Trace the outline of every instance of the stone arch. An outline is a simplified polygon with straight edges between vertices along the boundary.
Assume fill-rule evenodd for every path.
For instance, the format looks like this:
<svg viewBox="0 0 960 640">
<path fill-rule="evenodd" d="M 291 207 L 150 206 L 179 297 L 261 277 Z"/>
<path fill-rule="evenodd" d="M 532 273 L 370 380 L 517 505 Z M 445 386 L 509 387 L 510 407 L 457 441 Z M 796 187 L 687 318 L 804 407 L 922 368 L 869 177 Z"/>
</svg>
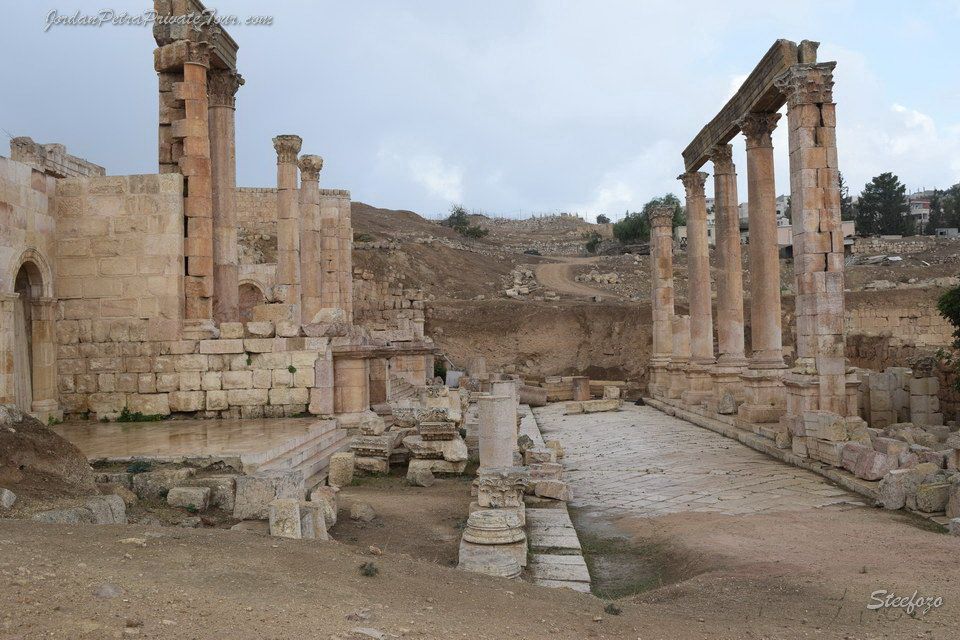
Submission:
<svg viewBox="0 0 960 640">
<path fill-rule="evenodd" d="M 251 279 L 244 279 L 239 282 L 239 317 L 241 322 L 248 322 L 253 320 L 252 316 L 254 307 L 268 302 L 266 287 L 261 283 Z"/>
<path fill-rule="evenodd" d="M 24 411 L 44 420 L 60 416 L 56 385 L 56 353 L 54 339 L 55 300 L 53 296 L 52 272 L 48 262 L 38 250 L 31 248 L 23 252 L 17 261 L 13 272 L 12 285 L 14 295 L 10 311 L 11 339 L 8 343 L 13 357 L 12 393 L 15 403 Z"/>
<path fill-rule="evenodd" d="M 36 299 L 53 297 L 53 273 L 49 262 L 38 249 L 31 247 L 24 250 L 13 262 L 9 272 L 13 277 L 11 282 L 12 292 L 16 292 L 17 279 L 23 269 L 29 282 L 31 297 Z"/>
</svg>

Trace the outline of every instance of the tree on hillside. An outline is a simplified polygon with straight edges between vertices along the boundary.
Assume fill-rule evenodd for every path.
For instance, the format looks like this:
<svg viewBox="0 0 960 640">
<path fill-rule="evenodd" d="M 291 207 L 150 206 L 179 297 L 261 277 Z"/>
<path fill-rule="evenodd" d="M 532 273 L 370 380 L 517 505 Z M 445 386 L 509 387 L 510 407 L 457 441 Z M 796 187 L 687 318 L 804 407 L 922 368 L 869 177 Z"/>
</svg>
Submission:
<svg viewBox="0 0 960 640">
<path fill-rule="evenodd" d="M 615 237 L 623 243 L 644 242 L 648 241 L 650 236 L 649 214 L 655 207 L 670 206 L 674 208 L 673 227 L 685 224 L 686 218 L 685 209 L 677 196 L 673 194 L 666 194 L 648 201 L 639 212 L 627 212 L 623 219 L 614 224 L 613 232 Z"/>
<path fill-rule="evenodd" d="M 842 173 L 838 172 L 839 188 L 841 200 L 841 220 L 846 221 L 855 220 L 856 214 L 856 208 L 852 202 L 852 198 L 849 194 L 849 188 L 843 178 Z"/>
<path fill-rule="evenodd" d="M 906 198 L 906 188 L 893 173 L 887 172 L 873 178 L 865 187 L 860 197 L 856 217 L 858 231 L 865 234 L 910 235 L 914 232 L 912 219 L 908 217 L 909 209 Z"/>
<path fill-rule="evenodd" d="M 489 229 L 485 229 L 477 225 L 471 225 L 467 211 L 462 205 L 452 205 L 449 216 L 441 222 L 441 224 L 452 228 L 462 235 L 467 237 L 476 238 L 481 238 L 485 236 L 489 233 Z"/>
<path fill-rule="evenodd" d="M 610 218 L 607 216 L 603 214 L 599 214 L 596 220 L 597 224 L 607 224 L 610 222 Z"/>
<path fill-rule="evenodd" d="M 941 206 L 943 213 L 943 226 L 948 227 L 960 227 L 960 184 L 956 184 L 951 187 L 942 193 L 941 202 Z"/>
</svg>

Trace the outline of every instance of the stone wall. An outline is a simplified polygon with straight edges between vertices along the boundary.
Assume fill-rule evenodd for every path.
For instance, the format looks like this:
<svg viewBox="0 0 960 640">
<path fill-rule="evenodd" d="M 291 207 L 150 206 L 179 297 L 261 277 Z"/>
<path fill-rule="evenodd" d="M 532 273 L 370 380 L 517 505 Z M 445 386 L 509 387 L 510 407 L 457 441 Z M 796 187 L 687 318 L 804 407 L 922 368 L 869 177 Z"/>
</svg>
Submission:
<svg viewBox="0 0 960 640">
<path fill-rule="evenodd" d="M 178 337 L 183 314 L 183 213 L 182 180 L 180 174 L 164 174 L 61 179 L 57 181 L 56 198 L 57 225 L 56 292 L 59 302 L 57 333 L 61 344 L 74 344 L 82 332 L 98 338 L 138 336 L 145 340 L 171 340 Z"/>
<path fill-rule="evenodd" d="M 372 272 L 354 268 L 354 301 L 355 323 L 369 329 L 375 337 L 393 337 L 397 332 L 410 334 L 415 338 L 423 338 L 426 302 L 422 289 L 405 288 L 392 277 L 387 280 L 377 280 Z"/>
<path fill-rule="evenodd" d="M 220 339 L 147 341 L 143 335 L 124 335 L 102 336 L 85 331 L 58 346 L 60 402 L 66 415 L 113 419 L 125 410 L 146 415 L 194 414 L 200 417 L 237 417 L 250 418 L 291 416 L 307 411 L 317 379 L 316 366 L 318 359 L 323 360 L 329 344 L 328 338 L 290 337 L 275 336 L 271 323 L 222 323 Z"/>
<path fill-rule="evenodd" d="M 955 243 L 960 250 L 960 241 L 956 239 L 945 239 L 928 236 L 888 237 L 875 236 L 871 237 L 856 238 L 850 251 L 855 255 L 906 254 L 929 251 L 935 245 L 950 242 Z"/>
<path fill-rule="evenodd" d="M 919 347 L 936 347 L 947 346 L 952 343 L 953 327 L 937 312 L 936 303 L 940 291 L 917 290 L 883 294 L 847 294 L 848 300 L 845 311 L 845 331 L 848 336 L 860 335 L 867 336 L 889 336 L 896 343 L 905 344 L 910 343 Z"/>
</svg>

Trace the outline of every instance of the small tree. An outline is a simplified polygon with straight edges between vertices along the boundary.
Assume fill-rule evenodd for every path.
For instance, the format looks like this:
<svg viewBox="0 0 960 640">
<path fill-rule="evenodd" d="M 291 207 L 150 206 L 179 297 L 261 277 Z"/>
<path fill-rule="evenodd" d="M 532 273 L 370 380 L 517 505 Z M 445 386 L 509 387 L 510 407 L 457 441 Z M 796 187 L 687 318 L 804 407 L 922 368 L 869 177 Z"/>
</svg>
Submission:
<svg viewBox="0 0 960 640">
<path fill-rule="evenodd" d="M 936 229 L 944 226 L 944 215 L 941 201 L 942 193 L 940 190 L 934 190 L 930 200 L 930 210 L 927 227 L 924 232 L 928 235 L 935 235 Z"/>
<path fill-rule="evenodd" d="M 906 198 L 906 188 L 893 173 L 887 172 L 876 177 L 866 186 L 861 194 L 858 207 L 857 226 L 866 234 L 888 234 L 911 235 L 914 227 L 912 219 L 908 217 L 909 207 Z"/>
<path fill-rule="evenodd" d="M 666 206 L 670 206 L 674 208 L 673 227 L 685 224 L 686 218 L 685 209 L 676 195 L 672 194 L 667 194 L 663 196 L 654 198 L 646 203 L 640 212 L 628 212 L 623 219 L 614 224 L 613 232 L 615 237 L 623 243 L 642 242 L 649 240 L 650 235 L 649 214 L 654 208 Z"/>
<path fill-rule="evenodd" d="M 452 205 L 450 214 L 441 224 L 452 228 L 465 237 L 476 238 L 481 238 L 489 234 L 489 229 L 485 229 L 477 225 L 471 225 L 469 219 L 469 215 L 466 210 L 462 205 Z"/>
<path fill-rule="evenodd" d="M 955 349 L 960 349 L 960 285 L 945 292 L 938 300 L 938 310 L 942 316 L 950 322 L 954 328 L 954 341 L 953 345 Z M 948 364 L 952 364 L 956 370 L 957 374 L 957 378 L 955 382 L 955 387 L 960 391 L 960 358 L 954 355 L 947 355 L 943 358 Z"/>
<path fill-rule="evenodd" d="M 585 248 L 587 252 L 592 254 L 595 253 L 599 245 L 602 240 L 601 235 L 595 232 L 591 232 L 589 235 L 585 244 Z"/>
<path fill-rule="evenodd" d="M 610 223 L 610 218 L 607 216 L 603 214 L 599 214 L 596 219 L 597 224 L 606 224 Z"/>
<path fill-rule="evenodd" d="M 841 221 L 848 221 L 855 220 L 856 214 L 856 209 L 852 202 L 852 198 L 849 194 L 849 188 L 842 176 L 842 173 L 838 172 L 839 188 L 841 200 Z"/>
</svg>

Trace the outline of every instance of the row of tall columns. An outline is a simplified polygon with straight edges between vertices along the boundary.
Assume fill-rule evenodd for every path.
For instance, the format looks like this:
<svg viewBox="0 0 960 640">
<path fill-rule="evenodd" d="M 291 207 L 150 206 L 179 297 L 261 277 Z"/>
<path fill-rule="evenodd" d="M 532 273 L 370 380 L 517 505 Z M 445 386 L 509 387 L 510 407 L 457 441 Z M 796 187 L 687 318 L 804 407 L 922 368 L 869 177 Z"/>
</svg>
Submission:
<svg viewBox="0 0 960 640">
<path fill-rule="evenodd" d="M 797 359 L 788 372 L 783 358 L 779 255 L 772 134 L 780 117 L 777 113 L 750 113 L 737 124 L 746 138 L 749 203 L 749 267 L 751 274 L 751 355 L 747 361 L 744 351 L 743 292 L 736 175 L 730 145 L 720 145 L 713 152 L 717 230 L 717 328 L 718 356 L 715 362 L 704 186 L 707 175 L 698 171 L 681 174 L 687 197 L 690 318 L 673 314 L 671 217 L 667 208 L 651 213 L 653 343 L 650 391 L 654 396 L 676 398 L 695 406 L 705 402 L 714 412 L 738 413 L 740 418 L 755 423 L 784 421 L 788 427 L 806 411 L 822 409 L 849 418 L 856 415 L 855 376 L 846 372 L 843 322 L 844 256 L 835 132 L 835 106 L 832 100 L 832 63 L 801 63 L 790 68 L 775 82 L 787 98 L 796 301 Z M 682 366 L 686 376 L 664 379 L 665 362 L 673 374 Z M 668 325 L 684 335 L 674 335 L 667 355 Z"/>
</svg>

